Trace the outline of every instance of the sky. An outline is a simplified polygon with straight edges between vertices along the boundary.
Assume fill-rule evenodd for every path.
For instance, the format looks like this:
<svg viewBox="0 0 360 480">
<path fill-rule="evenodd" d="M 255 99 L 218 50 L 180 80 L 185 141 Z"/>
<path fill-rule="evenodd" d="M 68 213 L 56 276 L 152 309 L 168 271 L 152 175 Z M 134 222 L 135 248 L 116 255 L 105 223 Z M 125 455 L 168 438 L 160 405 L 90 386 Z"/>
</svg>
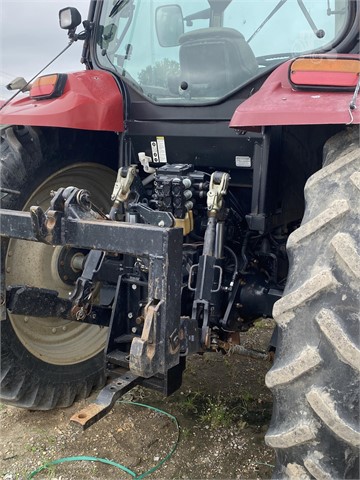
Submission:
<svg viewBox="0 0 360 480">
<path fill-rule="evenodd" d="M 60 28 L 58 17 L 59 10 L 68 6 L 76 7 L 80 12 L 84 21 L 87 17 L 90 0 L 0 0 L 0 98 L 6 98 L 13 93 L 6 90 L 4 86 L 16 77 L 24 77 L 27 81 L 31 78 L 64 48 L 68 43 L 67 31 Z M 80 60 L 83 41 L 77 41 L 57 60 L 44 73 L 69 72 L 83 69 Z M 78 33 L 82 28 L 78 27 Z"/>
</svg>

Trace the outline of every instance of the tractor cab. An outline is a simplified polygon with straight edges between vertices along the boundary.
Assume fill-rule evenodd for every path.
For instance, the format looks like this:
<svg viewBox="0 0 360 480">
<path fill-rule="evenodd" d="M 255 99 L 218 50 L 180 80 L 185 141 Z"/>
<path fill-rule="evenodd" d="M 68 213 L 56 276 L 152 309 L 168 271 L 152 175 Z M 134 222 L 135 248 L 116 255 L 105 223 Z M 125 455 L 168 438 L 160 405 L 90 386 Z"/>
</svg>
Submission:
<svg viewBox="0 0 360 480">
<path fill-rule="evenodd" d="M 279 1 L 208 0 L 182 1 L 170 5 L 160 0 L 146 1 L 136 0 L 104 2 L 96 23 L 96 41 L 92 53 L 93 60 L 100 68 L 112 71 L 123 78 L 130 87 L 152 102 L 161 105 L 198 105 L 220 102 L 287 59 L 302 54 L 335 50 L 342 41 L 350 17 L 351 3 L 340 0 L 323 2 L 285 0 Z"/>
</svg>

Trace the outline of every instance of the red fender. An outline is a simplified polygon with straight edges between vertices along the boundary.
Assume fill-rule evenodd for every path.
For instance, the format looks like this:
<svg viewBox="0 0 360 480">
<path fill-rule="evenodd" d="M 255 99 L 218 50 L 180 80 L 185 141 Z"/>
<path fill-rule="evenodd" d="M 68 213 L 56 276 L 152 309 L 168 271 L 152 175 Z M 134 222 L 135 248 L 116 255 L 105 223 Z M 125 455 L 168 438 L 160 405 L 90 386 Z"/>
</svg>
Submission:
<svg viewBox="0 0 360 480">
<path fill-rule="evenodd" d="M 27 95 L 17 100 L 13 100 L 0 111 L 0 124 L 25 125 L 38 126 L 61 127 L 79 129 L 113 131 L 119 132 L 124 130 L 123 109 L 123 99 L 116 81 L 110 73 L 102 71 L 87 70 L 68 74 L 66 84 L 62 95 L 57 98 L 36 100 L 31 98 Z"/>
<path fill-rule="evenodd" d="M 335 91 L 303 91 L 295 90 L 290 86 L 288 75 L 290 60 L 277 68 L 267 79 L 259 90 L 237 108 L 230 123 L 230 127 L 247 129 L 247 128 L 264 126 L 334 124 L 360 124 L 360 112 L 359 97 L 357 103 L 358 108 L 349 112 L 349 105 L 353 96 L 353 92 Z"/>
</svg>

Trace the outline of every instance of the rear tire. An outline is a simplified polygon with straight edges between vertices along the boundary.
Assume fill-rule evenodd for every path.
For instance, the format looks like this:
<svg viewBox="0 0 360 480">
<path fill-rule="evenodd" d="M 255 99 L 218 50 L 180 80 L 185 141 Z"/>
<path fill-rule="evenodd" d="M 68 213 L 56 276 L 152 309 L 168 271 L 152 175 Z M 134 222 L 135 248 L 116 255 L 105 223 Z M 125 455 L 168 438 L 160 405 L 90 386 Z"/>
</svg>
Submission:
<svg viewBox="0 0 360 480">
<path fill-rule="evenodd" d="M 29 317 L 9 314 L 3 306 L 1 328 L 1 402 L 26 408 L 42 410 L 69 406 L 77 399 L 88 397 L 92 389 L 101 387 L 105 380 L 103 351 L 107 329 L 60 319 Z M 2 180 L 3 194 L 0 207 L 17 210 L 29 210 L 30 205 L 39 205 L 45 209 L 49 206 L 51 190 L 71 185 L 91 191 L 93 202 L 106 212 L 110 207 L 110 195 L 115 179 L 115 172 L 102 165 L 89 162 L 81 162 L 81 158 L 72 159 L 72 164 L 52 158 L 45 159 L 42 152 L 53 150 L 42 139 L 41 146 L 39 138 L 33 129 L 25 127 L 12 127 L 5 130 L 0 147 Z M 2 239 L 1 250 L 1 267 L 2 295 L 4 299 L 4 286 L 22 284 L 58 290 L 61 297 L 66 297 L 73 288 L 59 276 L 57 265 L 63 247 L 54 247 L 39 243 L 12 239 Z"/>
<path fill-rule="evenodd" d="M 289 238 L 287 245 L 290 263 L 289 277 L 283 298 L 274 305 L 274 317 L 279 327 L 279 338 L 274 365 L 267 374 L 266 381 L 274 396 L 273 418 L 265 442 L 276 450 L 276 467 L 273 478 L 322 479 L 359 478 L 359 371 L 360 367 L 359 324 L 360 303 L 359 298 L 360 260 L 359 224 L 360 212 L 360 154 L 358 130 L 354 128 L 340 133 L 328 141 L 324 149 L 324 168 L 313 175 L 305 186 L 306 208 L 302 224 Z"/>
</svg>

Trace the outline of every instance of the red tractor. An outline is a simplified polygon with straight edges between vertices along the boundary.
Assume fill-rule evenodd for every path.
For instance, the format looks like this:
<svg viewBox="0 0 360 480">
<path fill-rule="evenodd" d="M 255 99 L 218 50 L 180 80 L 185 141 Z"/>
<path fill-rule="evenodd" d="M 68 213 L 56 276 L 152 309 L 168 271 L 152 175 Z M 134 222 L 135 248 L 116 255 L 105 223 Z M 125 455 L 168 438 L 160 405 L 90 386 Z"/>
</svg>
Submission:
<svg viewBox="0 0 360 480">
<path fill-rule="evenodd" d="M 359 108 L 360 65 L 359 46 L 360 2 L 348 0 L 295 1 L 193 0 L 169 4 L 161 0 L 92 0 L 82 33 L 75 32 L 82 19 L 75 7 L 60 10 L 60 26 L 68 31 L 70 42 L 83 41 L 82 72 L 39 76 L 29 87 L 28 93 L 1 106 L 1 401 L 21 407 L 42 410 L 67 406 L 105 384 L 96 401 L 74 419 L 86 428 L 104 415 L 124 392 L 139 384 L 170 394 L 180 386 L 187 355 L 208 350 L 225 350 L 239 341 L 239 333 L 248 330 L 259 316 L 273 317 L 277 325 L 270 345 L 276 359 L 265 380 L 274 397 L 273 417 L 265 441 L 276 450 L 275 478 L 359 478 L 359 280 L 360 276 L 359 235 L 360 191 Z"/>
</svg>

